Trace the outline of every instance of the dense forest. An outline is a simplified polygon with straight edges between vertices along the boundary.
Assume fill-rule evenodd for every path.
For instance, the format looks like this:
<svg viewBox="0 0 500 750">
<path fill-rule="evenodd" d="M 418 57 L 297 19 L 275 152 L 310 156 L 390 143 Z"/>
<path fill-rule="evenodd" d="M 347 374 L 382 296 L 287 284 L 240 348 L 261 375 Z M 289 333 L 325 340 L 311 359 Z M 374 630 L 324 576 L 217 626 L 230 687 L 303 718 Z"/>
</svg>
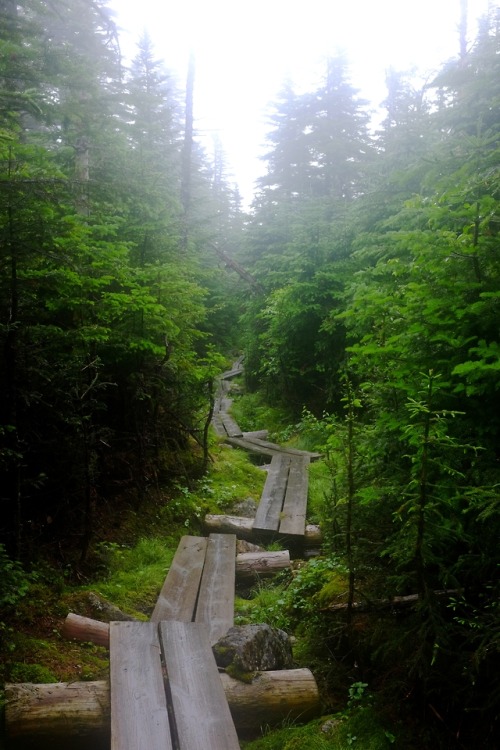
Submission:
<svg viewBox="0 0 500 750">
<path fill-rule="evenodd" d="M 195 481 L 209 471 L 210 424 L 216 379 L 231 353 L 245 353 L 246 390 L 286 413 L 289 435 L 296 434 L 323 453 L 327 482 L 321 519 L 327 559 L 341 558 L 348 580 L 346 619 L 340 632 L 326 615 L 313 623 L 323 653 L 349 661 L 392 702 L 412 702 L 417 723 L 431 710 L 443 733 L 419 747 L 496 748 L 500 700 L 499 524 L 500 366 L 500 174 L 500 15 L 492 9 L 471 46 L 457 38 L 458 56 L 419 87 L 410 74 L 389 70 L 381 123 L 374 129 L 367 105 L 349 81 L 349 61 L 340 55 L 328 60 L 320 86 L 312 92 L 296 93 L 292 82 L 284 83 L 270 118 L 265 171 L 251 209 L 243 213 L 238 194 L 225 175 L 223 153 L 209 159 L 193 136 L 192 69 L 184 90 L 157 59 L 150 38 L 143 34 L 131 66 L 124 65 L 112 16 L 103 0 L 0 1 L 0 465 L 1 477 L 0 568 L 5 586 L 3 605 L 15 599 L 7 587 L 18 567 L 33 565 L 41 556 L 86 576 L 104 514 L 117 516 L 130 505 L 137 509 L 162 486 Z M 417 594 L 418 605 L 411 614 L 360 626 L 353 616 L 355 601 Z"/>
</svg>

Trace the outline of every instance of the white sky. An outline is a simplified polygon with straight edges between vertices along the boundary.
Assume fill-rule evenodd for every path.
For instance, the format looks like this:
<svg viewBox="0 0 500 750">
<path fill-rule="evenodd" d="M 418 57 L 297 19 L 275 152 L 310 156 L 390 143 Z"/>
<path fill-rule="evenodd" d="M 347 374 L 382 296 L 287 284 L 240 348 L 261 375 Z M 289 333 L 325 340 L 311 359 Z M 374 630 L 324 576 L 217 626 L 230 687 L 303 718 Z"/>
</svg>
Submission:
<svg viewBox="0 0 500 750">
<path fill-rule="evenodd" d="M 266 168 L 258 158 L 268 128 L 266 119 L 272 102 L 288 75 L 299 89 L 310 90 L 319 83 L 324 58 L 343 49 L 351 63 L 351 82 L 375 108 L 385 97 L 384 78 L 389 65 L 404 71 L 416 66 L 424 74 L 434 71 L 446 60 L 458 53 L 458 26 L 460 14 L 460 0 L 245 0 L 110 0 L 110 7 L 116 11 L 123 53 L 128 57 L 134 54 L 134 45 L 144 28 L 148 29 L 155 46 L 156 54 L 184 85 L 190 51 L 194 51 L 196 59 L 195 102 L 195 127 L 200 134 L 218 133 L 227 159 L 229 181 L 237 183 L 246 205 L 251 202 L 253 182 Z M 498 3 L 494 0 L 469 0 L 469 40 L 474 39 L 477 28 L 476 19 Z M 207 140 L 207 152 L 212 147 Z"/>
</svg>

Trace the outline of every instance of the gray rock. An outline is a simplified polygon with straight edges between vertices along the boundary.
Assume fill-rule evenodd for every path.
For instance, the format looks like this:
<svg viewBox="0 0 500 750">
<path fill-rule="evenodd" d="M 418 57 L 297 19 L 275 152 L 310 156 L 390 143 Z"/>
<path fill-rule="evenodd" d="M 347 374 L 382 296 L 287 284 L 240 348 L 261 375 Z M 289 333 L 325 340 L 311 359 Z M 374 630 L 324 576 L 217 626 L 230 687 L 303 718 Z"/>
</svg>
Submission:
<svg viewBox="0 0 500 750">
<path fill-rule="evenodd" d="M 243 679 L 242 675 L 258 671 L 288 669 L 293 667 L 292 647 L 287 633 L 277 628 L 273 628 L 266 624 L 252 624 L 232 627 L 214 646 L 213 650 L 217 664 L 234 677 Z"/>
<path fill-rule="evenodd" d="M 92 609 L 92 614 L 98 619 L 106 621 L 134 621 L 136 618 L 122 611 L 117 607 L 102 597 L 92 592 L 88 592 L 87 598 L 89 604 Z"/>
<path fill-rule="evenodd" d="M 235 515 L 248 518 L 252 518 L 255 516 L 258 504 L 253 498 L 249 497 L 236 503 L 232 508 L 231 513 Z"/>
<path fill-rule="evenodd" d="M 257 552 L 264 551 L 264 547 L 257 545 L 247 541 L 241 539 L 237 539 L 236 548 L 237 554 L 240 554 L 250 552 Z"/>
</svg>

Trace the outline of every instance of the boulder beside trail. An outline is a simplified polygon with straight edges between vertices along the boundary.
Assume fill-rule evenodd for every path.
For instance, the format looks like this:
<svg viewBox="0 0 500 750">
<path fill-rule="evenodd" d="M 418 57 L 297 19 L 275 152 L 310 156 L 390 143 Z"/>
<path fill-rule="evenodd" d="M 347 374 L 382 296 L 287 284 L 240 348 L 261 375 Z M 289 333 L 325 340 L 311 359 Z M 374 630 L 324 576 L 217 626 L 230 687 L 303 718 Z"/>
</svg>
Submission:
<svg viewBox="0 0 500 750">
<path fill-rule="evenodd" d="M 233 677 L 245 680 L 253 673 L 257 671 L 284 670 L 293 668 L 293 660 L 291 642 L 286 632 L 265 624 L 249 624 L 242 626 L 234 626 L 214 645 L 213 650 L 217 664 Z"/>
</svg>

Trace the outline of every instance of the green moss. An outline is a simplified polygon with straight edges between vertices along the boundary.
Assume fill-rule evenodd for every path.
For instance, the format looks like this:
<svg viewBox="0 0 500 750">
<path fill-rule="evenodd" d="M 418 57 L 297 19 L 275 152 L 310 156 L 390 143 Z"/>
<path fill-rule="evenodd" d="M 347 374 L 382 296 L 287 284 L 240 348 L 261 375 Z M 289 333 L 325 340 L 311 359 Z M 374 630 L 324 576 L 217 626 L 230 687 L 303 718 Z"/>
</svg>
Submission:
<svg viewBox="0 0 500 750">
<path fill-rule="evenodd" d="M 252 682 L 256 674 L 255 670 L 251 672 L 246 672 L 238 668 L 238 666 L 233 663 L 226 667 L 226 671 L 229 676 L 244 683 L 249 684 Z"/>
<path fill-rule="evenodd" d="M 11 682 L 18 683 L 27 682 L 40 684 L 45 683 L 52 683 L 58 681 L 56 676 L 51 670 L 44 666 L 39 664 L 27 664 L 16 662 L 11 665 L 9 679 Z"/>
</svg>

